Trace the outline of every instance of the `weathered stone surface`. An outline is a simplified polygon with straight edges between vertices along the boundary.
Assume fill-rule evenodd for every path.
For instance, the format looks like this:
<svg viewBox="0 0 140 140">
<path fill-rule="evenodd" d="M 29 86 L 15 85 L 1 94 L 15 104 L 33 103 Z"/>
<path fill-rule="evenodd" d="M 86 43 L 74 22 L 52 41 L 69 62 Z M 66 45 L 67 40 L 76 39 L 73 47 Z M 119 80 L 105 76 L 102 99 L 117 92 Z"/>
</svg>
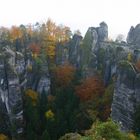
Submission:
<svg viewBox="0 0 140 140">
<path fill-rule="evenodd" d="M 139 106 L 140 104 L 140 74 L 137 74 L 136 76 L 134 86 L 135 84 L 135 92 L 136 102 L 136 106 Z"/>
<path fill-rule="evenodd" d="M 132 65 L 126 62 L 127 64 L 126 66 L 126 64 L 122 66 L 118 67 L 117 74 L 117 78 L 114 93 L 112 107 L 112 111 L 111 115 L 113 119 L 114 120 L 120 123 L 122 127 L 121 126 L 122 130 L 128 131 L 132 129 L 133 128 L 134 116 L 135 111 L 137 106 L 139 102 L 139 92 L 140 82 L 138 82 L 140 77 L 138 75 Z"/>
<path fill-rule="evenodd" d="M 100 25 L 100 27 L 97 27 L 98 39 L 100 41 L 106 41 L 108 38 L 108 27 L 106 23 L 105 22 L 101 22 Z"/>
<path fill-rule="evenodd" d="M 78 35 L 75 34 L 69 44 L 69 60 L 70 64 L 71 64 L 76 67 L 79 68 L 80 66 L 81 61 L 80 63 L 81 60 L 81 48 L 80 44 L 81 46 L 82 36 Z"/>
<path fill-rule="evenodd" d="M 48 93 L 50 90 L 50 83 L 51 85 L 50 81 L 50 77 L 48 69 L 48 67 L 47 63 L 46 63 L 42 65 L 42 73 L 38 83 L 37 90 L 38 93 L 42 93 L 43 91 L 48 94 Z"/>
<path fill-rule="evenodd" d="M 140 50 L 139 49 L 135 49 L 134 52 L 134 60 L 136 63 L 139 59 L 140 61 Z"/>
<path fill-rule="evenodd" d="M 56 47 L 56 64 L 58 65 L 62 65 L 68 62 L 69 54 L 68 48 L 68 44 L 62 45 L 64 44 L 58 44 Z"/>
<path fill-rule="evenodd" d="M 135 28 L 133 26 L 131 27 L 127 37 L 127 42 L 128 44 L 132 44 L 135 45 L 136 48 L 140 48 L 140 44 L 139 46 L 140 42 L 140 24 L 137 24 Z"/>
<path fill-rule="evenodd" d="M 0 77 L 0 82 L 1 80 L 0 87 L 0 94 L 2 101 L 5 106 L 5 113 L 6 111 L 9 118 L 10 124 L 11 127 L 15 127 L 15 131 L 11 132 L 12 136 L 14 136 L 18 134 L 23 132 L 23 128 L 22 124 L 23 120 L 23 113 L 22 100 L 22 96 L 20 88 L 20 83 L 19 81 L 18 72 L 20 73 L 22 71 L 19 71 L 16 68 L 21 66 L 17 65 L 21 63 L 20 62 L 16 64 L 15 57 L 16 56 L 14 52 L 10 49 L 9 48 L 5 48 L 3 53 L 3 57 L 1 59 Z M 18 125 L 18 126 L 16 125 L 17 123 Z M 17 67 L 14 67 L 15 66 Z"/>
<path fill-rule="evenodd" d="M 7 111 L 5 104 L 1 98 L 1 92 L 2 92 L 0 89 L 0 132 L 4 134 L 9 134 L 10 133 L 9 128 L 10 127 L 10 123 Z"/>
<path fill-rule="evenodd" d="M 94 52 L 94 50 L 97 44 L 99 37 L 97 36 L 99 36 L 97 32 L 97 29 L 93 27 L 91 27 L 88 29 L 88 33 L 89 31 L 91 35 L 91 48 L 92 46 L 91 51 Z"/>
</svg>

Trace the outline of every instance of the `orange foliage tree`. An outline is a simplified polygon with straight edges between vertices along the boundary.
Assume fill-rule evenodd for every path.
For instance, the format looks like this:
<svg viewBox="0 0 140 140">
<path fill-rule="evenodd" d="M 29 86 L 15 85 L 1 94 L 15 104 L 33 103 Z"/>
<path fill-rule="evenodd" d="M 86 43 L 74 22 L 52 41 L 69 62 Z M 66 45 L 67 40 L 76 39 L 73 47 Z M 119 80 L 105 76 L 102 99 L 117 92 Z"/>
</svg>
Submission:
<svg viewBox="0 0 140 140">
<path fill-rule="evenodd" d="M 12 26 L 11 31 L 10 29 L 11 40 L 13 41 L 17 39 L 22 38 L 22 31 L 20 30 L 21 29 L 15 26 Z"/>
<path fill-rule="evenodd" d="M 37 57 L 40 53 L 40 46 L 39 45 L 35 43 L 31 43 L 29 46 L 30 50 L 31 49 L 33 57 Z"/>
<path fill-rule="evenodd" d="M 82 84 L 76 87 L 76 93 L 78 97 L 79 95 L 79 97 L 81 101 L 85 101 L 92 100 L 103 95 L 104 91 L 104 85 L 102 80 L 101 80 L 97 77 L 90 77 L 92 78 L 88 78 L 83 81 Z"/>
<path fill-rule="evenodd" d="M 56 82 L 56 85 L 60 87 L 65 87 L 69 85 L 70 83 L 71 85 L 71 83 L 74 78 L 75 68 L 72 66 L 68 64 L 66 64 L 62 66 L 58 66 L 54 71 L 55 78 Z"/>
</svg>

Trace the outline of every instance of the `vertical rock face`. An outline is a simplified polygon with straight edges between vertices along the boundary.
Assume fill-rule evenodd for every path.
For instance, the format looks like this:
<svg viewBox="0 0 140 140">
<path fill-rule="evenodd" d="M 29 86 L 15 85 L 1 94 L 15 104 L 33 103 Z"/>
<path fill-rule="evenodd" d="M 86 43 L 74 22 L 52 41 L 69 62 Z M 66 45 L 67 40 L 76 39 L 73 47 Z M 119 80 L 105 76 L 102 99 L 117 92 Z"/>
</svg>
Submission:
<svg viewBox="0 0 140 140">
<path fill-rule="evenodd" d="M 5 48 L 5 51 L 3 51 L 3 55 L 1 59 L 2 62 L 3 60 L 3 63 L 1 63 L 1 67 L 0 70 L 2 75 L 0 75 L 1 82 L 0 85 L 0 93 L 1 98 L 6 110 L 4 111 L 7 112 L 8 117 L 10 122 L 9 121 L 12 131 L 12 135 L 14 136 L 19 134 L 23 132 L 22 126 L 23 120 L 23 113 L 22 100 L 22 96 L 20 88 L 20 84 L 18 75 L 23 69 L 17 64 L 21 64 L 20 62 L 16 64 L 15 63 L 15 54 L 11 49 Z"/>
<path fill-rule="evenodd" d="M 51 85 L 50 80 L 50 75 L 49 74 L 47 62 L 43 64 L 42 65 L 42 73 L 38 83 L 37 90 L 37 92 L 41 94 L 43 91 L 48 94 L 48 93 L 50 89 L 50 83 Z"/>
<path fill-rule="evenodd" d="M 125 43 L 107 42 L 108 34 L 108 28 L 106 24 L 101 22 L 100 27 L 95 28 L 91 27 L 89 28 L 83 40 L 82 47 L 82 55 L 83 71 L 85 75 L 86 76 L 97 75 L 94 72 L 95 69 L 99 71 L 101 70 L 102 75 L 104 78 L 105 85 L 107 86 L 111 78 L 114 74 L 117 79 L 116 78 L 114 93 L 112 107 L 112 119 L 120 123 L 122 127 L 121 128 L 126 131 L 131 130 L 132 130 L 133 125 L 134 121 L 134 116 L 135 110 L 138 105 L 140 102 L 140 94 L 139 96 L 140 90 L 140 78 L 139 74 L 136 70 L 135 67 L 128 56 L 131 54 L 133 57 L 130 59 L 134 59 L 135 62 L 139 60 L 140 58 L 139 48 L 140 40 L 140 25 L 138 25 L 134 28 L 131 28 L 130 32 L 127 38 L 128 45 L 127 43 Z"/>
<path fill-rule="evenodd" d="M 118 67 L 116 75 L 117 75 L 116 85 L 115 87 L 113 99 L 112 108 L 112 119 L 118 122 L 122 125 L 122 129 L 126 131 L 131 130 L 132 130 L 134 119 L 134 114 L 137 106 L 140 105 L 140 75 L 139 73 L 133 64 L 133 63 L 126 61 L 125 62 L 125 63 L 118 59 L 121 64 L 120 67 Z M 134 62 L 137 62 L 139 59 L 140 61 L 140 50 L 139 52 L 140 45 L 139 47 L 140 41 L 140 24 L 139 24 L 134 28 L 135 27 L 131 27 L 127 37 L 127 41 L 129 50 L 133 56 Z M 128 49 L 124 48 L 124 52 L 127 52 L 127 50 Z"/>
<path fill-rule="evenodd" d="M 136 106 L 136 89 L 135 85 L 136 75 L 137 75 L 131 65 L 127 62 L 122 62 L 118 68 L 117 73 L 117 79 L 116 81 L 114 93 L 112 107 L 112 114 L 111 114 L 113 119 L 121 124 L 123 130 L 127 131 L 132 129 L 133 125 L 133 119 Z M 139 85 L 140 87 L 140 82 Z"/>
<path fill-rule="evenodd" d="M 82 40 L 82 36 L 76 35 L 76 33 L 73 37 L 73 38 L 69 44 L 70 45 L 69 48 L 69 62 L 73 65 L 78 68 L 80 67 L 80 65 L 81 61 L 80 63 L 81 57 L 81 50 L 80 45 Z"/>
<path fill-rule="evenodd" d="M 108 38 L 108 27 L 106 23 L 105 22 L 101 22 L 100 25 L 101 26 L 97 28 L 98 37 L 99 41 L 106 41 Z"/>
<path fill-rule="evenodd" d="M 27 63 L 27 67 L 28 71 L 26 73 L 26 80 L 27 82 L 24 87 L 26 86 L 26 90 L 28 88 L 32 89 L 36 91 L 40 94 L 44 91 L 46 93 L 48 93 L 50 89 L 50 77 L 48 68 L 48 64 L 46 60 L 41 60 L 39 57 L 38 60 L 32 59 L 30 56 Z M 30 68 L 31 66 L 31 70 Z"/>
<path fill-rule="evenodd" d="M 135 45 L 136 48 L 140 48 L 140 44 L 139 46 L 140 42 L 140 24 L 137 24 L 135 28 L 133 26 L 131 27 L 127 37 L 127 42 L 128 44 L 132 44 Z"/>
<path fill-rule="evenodd" d="M 140 74 L 137 74 L 135 80 L 135 84 L 134 82 L 135 86 L 135 92 L 136 102 L 136 106 L 139 106 L 140 104 Z"/>
<path fill-rule="evenodd" d="M 100 49 L 100 43 L 108 39 L 108 27 L 106 23 L 105 22 L 101 22 L 103 23 L 100 23 L 100 26 L 95 28 L 96 27 L 90 27 L 87 32 L 83 40 L 82 47 L 82 55 L 81 59 L 83 71 L 84 72 L 84 76 L 92 76 L 96 74 L 95 71 L 97 68 L 98 70 L 98 64 L 101 63 L 97 61 L 99 61 L 99 57 L 100 57 L 98 53 L 99 53 Z"/>
<path fill-rule="evenodd" d="M 6 110 L 7 110 L 5 104 L 1 98 L 0 96 L 0 115 L 1 113 L 0 118 L 0 132 L 2 133 L 9 134 L 10 133 L 8 129 L 6 128 L 9 128 L 10 124 L 9 123 L 9 119 L 8 114 Z M 1 92 L 0 95 L 1 97 Z"/>
<path fill-rule="evenodd" d="M 23 133 L 23 105 L 22 100 L 23 102 L 22 93 L 24 89 L 30 88 L 35 90 L 39 93 L 42 93 L 42 91 L 48 92 L 50 88 L 50 79 L 48 69 L 48 65 L 46 61 L 44 62 L 39 61 L 39 60 L 35 62 L 35 60 L 31 59 L 31 57 L 28 58 L 26 66 L 23 54 L 19 52 L 15 52 L 10 49 L 10 47 L 7 47 L 2 50 L 0 58 L 0 94 L 1 114 L 5 114 L 5 118 L 6 116 L 8 118 L 5 123 L 5 127 L 6 125 L 8 131 L 9 128 L 13 137 L 18 136 L 22 133 Z M 6 128 L 2 126 L 1 130 L 5 130 Z M 32 72 L 30 72 L 31 68 L 32 67 L 34 68 Z M 1 124 L 1 120 L 0 123 Z"/>
<path fill-rule="evenodd" d="M 134 52 L 134 60 L 136 63 L 139 59 L 140 61 L 140 50 L 139 49 L 135 49 Z"/>
<path fill-rule="evenodd" d="M 63 45 L 65 44 L 58 44 L 56 47 L 56 64 L 58 65 L 62 65 L 68 62 L 69 54 L 68 48 L 68 44 Z"/>
<path fill-rule="evenodd" d="M 134 41 L 134 31 L 135 29 L 132 25 L 127 36 L 127 43 L 132 44 Z"/>
</svg>

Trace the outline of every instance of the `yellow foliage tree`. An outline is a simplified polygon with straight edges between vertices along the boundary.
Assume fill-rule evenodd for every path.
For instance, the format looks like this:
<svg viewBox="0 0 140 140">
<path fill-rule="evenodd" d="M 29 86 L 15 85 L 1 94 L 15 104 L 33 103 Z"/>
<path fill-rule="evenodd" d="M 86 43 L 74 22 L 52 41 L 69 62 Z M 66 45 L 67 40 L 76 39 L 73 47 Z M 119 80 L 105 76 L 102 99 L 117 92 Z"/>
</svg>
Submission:
<svg viewBox="0 0 140 140">
<path fill-rule="evenodd" d="M 132 133 L 128 133 L 128 139 L 131 140 L 136 140 L 136 136 Z"/>
<path fill-rule="evenodd" d="M 50 41 L 51 41 L 55 42 L 56 40 L 56 24 L 50 19 L 49 18 L 46 24 L 47 40 Z"/>
<path fill-rule="evenodd" d="M 22 38 L 22 31 L 20 30 L 21 29 L 15 26 L 12 26 L 11 31 L 10 29 L 11 40 L 13 41 L 19 38 Z"/>
<path fill-rule="evenodd" d="M 40 35 L 41 36 L 43 41 L 42 40 L 42 44 L 41 42 L 42 46 L 46 49 L 47 56 L 52 59 L 53 58 L 55 57 L 55 48 L 57 43 L 59 42 L 63 43 L 61 42 L 65 42 L 69 40 L 70 38 L 70 28 L 62 25 L 57 26 L 51 19 L 47 19 L 49 20 L 44 24 L 41 26 Z"/>
<path fill-rule="evenodd" d="M 32 104 L 35 106 L 37 102 L 38 98 L 38 93 L 31 89 L 27 89 L 25 93 L 25 95 L 31 99 L 32 100 Z"/>
<path fill-rule="evenodd" d="M 54 114 L 50 108 L 46 113 L 45 111 L 45 115 L 46 119 L 54 119 Z"/>
<path fill-rule="evenodd" d="M 3 134 L 0 134 L 0 140 L 9 140 L 8 137 Z"/>
<path fill-rule="evenodd" d="M 132 60 L 132 54 L 129 52 L 127 56 L 127 59 L 130 63 Z"/>
<path fill-rule="evenodd" d="M 47 55 L 50 56 L 48 57 L 52 59 L 53 57 L 54 59 L 55 53 L 55 46 L 48 46 L 46 49 Z"/>
</svg>

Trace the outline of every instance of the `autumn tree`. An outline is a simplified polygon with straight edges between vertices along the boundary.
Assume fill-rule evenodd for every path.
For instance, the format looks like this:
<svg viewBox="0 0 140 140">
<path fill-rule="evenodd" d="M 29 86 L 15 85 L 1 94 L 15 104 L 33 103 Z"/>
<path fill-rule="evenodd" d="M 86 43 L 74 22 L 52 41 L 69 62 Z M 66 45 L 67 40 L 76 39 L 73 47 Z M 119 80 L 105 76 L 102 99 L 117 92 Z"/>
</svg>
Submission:
<svg viewBox="0 0 140 140">
<path fill-rule="evenodd" d="M 100 116 L 101 116 L 101 112 L 100 111 L 103 105 L 102 102 L 103 97 L 105 88 L 104 87 L 103 81 L 98 77 L 90 77 L 82 81 L 82 83 L 76 87 L 76 91 L 75 91 L 77 96 L 79 97 L 81 102 L 80 103 L 80 109 L 82 113 L 82 116 L 81 116 L 81 112 L 80 115 L 81 117 L 79 119 L 82 119 L 82 121 L 80 121 L 79 125 L 81 128 L 85 128 L 88 129 L 93 122 Z M 85 115 L 86 114 L 88 115 Z"/>
<path fill-rule="evenodd" d="M 56 67 L 56 70 L 55 68 L 54 72 L 56 83 L 56 85 L 59 87 L 66 87 L 71 84 L 71 83 L 74 78 L 75 68 L 72 66 L 68 64 L 64 64 L 66 65 Z"/>
<path fill-rule="evenodd" d="M 41 127 L 40 120 L 40 116 L 38 106 L 39 102 L 37 101 L 39 100 L 38 93 L 31 89 L 27 89 L 25 92 L 24 105 L 24 110 L 23 108 L 24 114 L 24 118 L 26 123 L 25 126 L 25 139 L 29 140 L 30 139 L 39 139 L 38 136 L 40 133 L 41 128 L 39 127 Z"/>
<path fill-rule="evenodd" d="M 65 42 L 64 43 L 70 40 L 71 35 L 72 35 L 69 27 L 63 25 L 59 25 L 58 27 L 57 25 L 56 32 L 56 41 L 59 42 L 63 42 L 61 43 Z"/>
<path fill-rule="evenodd" d="M 69 41 L 69 40 L 71 36 L 71 32 L 69 27 L 62 25 L 56 25 L 55 22 L 54 22 L 50 19 L 49 18 L 47 22 L 42 24 L 39 29 L 40 34 L 39 32 L 39 34 L 41 38 L 42 42 L 41 40 L 41 45 L 44 47 L 41 49 L 45 49 L 46 55 L 47 53 L 48 58 L 53 59 L 55 56 L 55 51 L 57 50 L 55 50 L 57 43 L 61 43 Z"/>
<path fill-rule="evenodd" d="M 35 58 L 40 54 L 40 50 L 41 48 L 38 44 L 34 43 L 32 43 L 29 45 L 29 49 L 30 48 L 32 52 L 32 56 Z"/>
<path fill-rule="evenodd" d="M 114 86 L 115 85 L 111 84 L 107 87 L 105 89 L 103 82 L 100 78 L 96 77 L 90 77 L 92 78 L 88 78 L 83 81 L 82 84 L 76 87 L 76 93 L 80 99 L 81 101 L 82 109 L 88 113 L 93 119 L 93 120 L 96 119 L 97 116 L 100 120 L 105 121 L 109 118 L 111 111 L 112 97 L 113 99 Z"/>
<path fill-rule="evenodd" d="M 19 27 L 15 26 L 12 26 L 11 31 L 10 29 L 11 40 L 14 41 L 17 39 L 21 38 L 22 37 L 22 33 Z"/>
<path fill-rule="evenodd" d="M 79 97 L 81 101 L 86 101 L 91 100 L 98 97 L 102 96 L 104 92 L 104 85 L 102 80 L 97 77 L 90 77 L 92 78 L 88 78 L 83 81 L 82 84 L 76 87 L 76 93 Z"/>
<path fill-rule="evenodd" d="M 9 138 L 3 134 L 0 134 L 0 140 L 9 140 Z"/>
<path fill-rule="evenodd" d="M 111 107 L 113 99 L 114 88 L 114 84 L 112 83 L 107 86 L 109 87 L 106 87 L 105 92 L 103 96 L 100 105 L 101 103 L 100 109 L 99 107 L 99 111 L 100 113 L 98 115 L 98 116 L 102 121 L 106 121 L 110 116 L 111 111 Z"/>
</svg>

